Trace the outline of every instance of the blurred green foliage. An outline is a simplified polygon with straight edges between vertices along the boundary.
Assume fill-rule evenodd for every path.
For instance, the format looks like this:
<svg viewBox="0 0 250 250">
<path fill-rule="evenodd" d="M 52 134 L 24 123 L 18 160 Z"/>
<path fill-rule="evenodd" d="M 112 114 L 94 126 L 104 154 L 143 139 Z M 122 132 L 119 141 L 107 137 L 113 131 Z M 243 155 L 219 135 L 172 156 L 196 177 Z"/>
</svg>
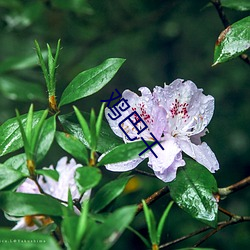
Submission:
<svg viewBox="0 0 250 250">
<path fill-rule="evenodd" d="M 214 7 L 205 7 L 209 1 L 153 0 L 108 0 L 104 1 L 92 0 L 0 0 L 0 105 L 0 124 L 14 116 L 14 109 L 18 108 L 22 114 L 27 111 L 31 100 L 35 103 L 35 110 L 44 109 L 45 87 L 42 72 L 38 66 L 34 48 L 34 40 L 38 40 L 43 50 L 48 42 L 54 49 L 59 38 L 63 48 L 60 53 L 57 74 L 57 95 L 60 96 L 67 85 L 80 72 L 95 66 L 111 57 L 125 58 L 126 62 L 110 84 L 94 95 L 77 102 L 77 107 L 88 112 L 92 106 L 98 111 L 101 104 L 99 100 L 104 99 L 116 88 L 121 92 L 128 88 L 135 91 L 143 85 L 152 89 L 155 85 L 163 85 L 164 82 L 168 83 L 177 78 L 190 79 L 204 89 L 205 94 L 210 94 L 215 97 L 216 105 L 214 117 L 208 128 L 211 133 L 206 136 L 206 140 L 215 153 L 220 163 L 220 171 L 215 175 L 219 187 L 227 186 L 249 175 L 250 163 L 249 155 L 250 147 L 250 116 L 249 107 L 250 103 L 249 66 L 237 59 L 215 67 L 211 67 L 215 42 L 223 27 Z M 246 249 L 249 245 L 249 223 L 245 223 L 224 230 L 211 238 L 204 246 L 230 250 L 237 249 Z M 167 224 L 168 229 L 162 237 L 163 242 L 182 236 L 202 226 L 175 206 L 171 211 Z M 148 177 L 140 177 L 137 191 L 124 196 L 120 203 L 137 203 L 165 184 L 153 179 L 151 184 Z M 232 195 L 220 204 L 231 212 L 242 215 L 249 213 L 249 194 L 246 190 Z M 131 234 L 125 233 L 113 249 L 143 249 L 142 245 L 136 237 L 131 238 Z M 65 153 L 54 145 L 53 152 L 49 153 L 42 166 L 56 162 Z M 250 14 L 250 11 L 241 12 L 225 9 L 231 24 Z M 152 209 L 161 215 L 169 201 L 166 197 L 155 203 Z M 139 214 L 135 221 L 137 229 L 143 234 L 147 231 L 143 215 Z M 35 97 L 27 93 L 28 98 L 22 97 L 30 84 L 38 92 Z M 12 85 L 18 81 L 21 95 L 15 95 Z M 111 179 L 118 174 L 103 171 Z M 66 111 L 74 111 L 65 106 Z"/>
</svg>

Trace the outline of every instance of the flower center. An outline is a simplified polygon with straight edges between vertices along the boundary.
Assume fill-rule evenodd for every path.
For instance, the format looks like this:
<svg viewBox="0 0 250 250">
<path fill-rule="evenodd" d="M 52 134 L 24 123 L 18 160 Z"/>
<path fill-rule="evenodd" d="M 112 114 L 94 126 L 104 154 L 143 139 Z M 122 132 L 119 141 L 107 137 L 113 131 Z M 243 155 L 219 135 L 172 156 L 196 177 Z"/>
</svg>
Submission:
<svg viewBox="0 0 250 250">
<path fill-rule="evenodd" d="M 177 116 L 182 119 L 183 119 L 185 123 L 189 117 L 187 108 L 189 105 L 189 104 L 185 102 L 186 103 L 180 103 L 176 98 L 175 100 L 172 104 L 172 109 L 171 107 L 170 111 L 173 119 L 174 118 Z"/>
<path fill-rule="evenodd" d="M 151 116 L 147 113 L 145 108 L 145 104 L 142 102 L 143 103 L 139 103 L 138 106 L 139 106 L 138 109 L 136 107 L 132 107 L 133 112 L 134 111 L 138 111 L 137 112 L 140 116 L 146 123 L 148 126 L 151 122 L 152 125 L 153 121 L 153 120 Z M 140 119 L 135 115 L 135 119 L 138 120 Z"/>
</svg>

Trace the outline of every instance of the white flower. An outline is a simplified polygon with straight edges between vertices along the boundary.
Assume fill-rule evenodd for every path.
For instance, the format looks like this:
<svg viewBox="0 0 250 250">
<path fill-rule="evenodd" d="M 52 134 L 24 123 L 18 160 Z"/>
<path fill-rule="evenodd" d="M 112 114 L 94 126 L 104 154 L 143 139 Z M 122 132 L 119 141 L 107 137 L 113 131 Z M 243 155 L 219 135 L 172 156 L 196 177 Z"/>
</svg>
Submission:
<svg viewBox="0 0 250 250">
<path fill-rule="evenodd" d="M 163 151 L 158 144 L 153 149 L 155 153 L 158 157 L 156 158 L 152 152 L 148 152 L 136 159 L 115 164 L 107 164 L 106 168 L 112 171 L 127 171 L 133 169 L 146 158 L 149 158 L 148 166 L 153 169 L 157 177 L 166 182 L 174 180 L 176 176 L 177 168 L 186 165 L 182 157 L 182 151 L 204 166 L 213 173 L 219 169 L 219 164 L 213 152 L 205 142 L 201 142 L 201 136 L 205 135 L 207 126 L 211 119 L 214 111 L 214 98 L 209 95 L 207 96 L 202 93 L 203 89 L 197 89 L 196 85 L 191 81 L 184 81 L 181 79 L 177 79 L 169 85 L 162 87 L 155 86 L 152 94 L 147 87 L 140 88 L 142 95 L 140 96 L 128 90 L 123 91 L 122 97 L 129 103 L 130 108 L 123 112 L 121 117 L 113 121 L 108 115 L 111 111 L 106 107 L 105 114 L 107 119 L 114 133 L 123 139 L 126 144 L 130 142 L 119 126 L 119 123 L 135 110 L 149 127 L 140 134 L 127 119 L 122 125 L 122 127 L 130 138 L 136 137 L 140 141 L 142 136 L 146 140 L 153 140 L 151 132 L 160 143 L 164 149 Z M 136 126 L 141 129 L 144 125 L 140 121 Z M 134 117 L 135 121 L 138 118 Z"/>
<path fill-rule="evenodd" d="M 68 190 L 70 190 L 73 199 L 79 199 L 80 195 L 79 191 L 78 191 L 74 177 L 76 169 L 82 165 L 76 163 L 74 159 L 72 159 L 67 163 L 67 157 L 64 157 L 59 160 L 55 169 L 52 165 L 48 168 L 43 168 L 46 169 L 56 170 L 59 174 L 59 178 L 57 182 L 55 180 L 46 176 L 39 176 L 38 183 L 45 193 L 50 195 L 56 198 L 67 202 L 68 198 Z M 11 230 L 20 230 L 20 229 L 29 231 L 33 231 L 39 228 L 38 227 L 37 224 L 44 225 L 52 222 L 49 217 L 41 216 L 25 216 L 19 220 L 16 226 Z M 28 178 L 15 190 L 18 192 L 24 193 L 41 194 L 35 182 Z M 89 198 L 90 194 L 90 190 L 85 192 L 80 202 L 84 201 L 85 199 Z M 34 224 L 35 220 L 36 224 Z"/>
</svg>

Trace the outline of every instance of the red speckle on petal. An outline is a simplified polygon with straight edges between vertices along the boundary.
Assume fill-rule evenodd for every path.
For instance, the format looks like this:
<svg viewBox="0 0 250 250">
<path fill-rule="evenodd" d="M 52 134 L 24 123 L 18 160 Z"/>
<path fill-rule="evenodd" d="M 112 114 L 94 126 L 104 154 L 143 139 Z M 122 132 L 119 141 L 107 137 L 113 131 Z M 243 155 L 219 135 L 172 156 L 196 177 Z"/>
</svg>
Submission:
<svg viewBox="0 0 250 250">
<path fill-rule="evenodd" d="M 187 108 L 189 104 L 185 103 L 180 103 L 176 98 L 175 100 L 172 104 L 172 108 L 170 110 L 172 117 L 173 118 L 178 115 L 179 116 L 184 119 L 184 122 L 186 122 L 189 117 Z"/>
</svg>

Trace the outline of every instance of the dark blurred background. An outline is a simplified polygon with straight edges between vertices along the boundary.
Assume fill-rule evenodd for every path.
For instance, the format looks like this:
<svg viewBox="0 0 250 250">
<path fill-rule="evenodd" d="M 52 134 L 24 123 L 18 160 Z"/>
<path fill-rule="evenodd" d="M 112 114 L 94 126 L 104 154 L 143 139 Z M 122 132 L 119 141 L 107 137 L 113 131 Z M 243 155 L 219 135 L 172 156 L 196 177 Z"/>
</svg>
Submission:
<svg viewBox="0 0 250 250">
<path fill-rule="evenodd" d="M 238 58 L 212 68 L 214 44 L 223 27 L 215 9 L 211 6 L 207 6 L 208 1 L 154 0 L 108 0 L 104 1 L 92 0 L 0 0 L 0 124 L 15 115 L 15 108 L 26 114 L 31 101 L 35 103 L 36 111 L 46 107 L 45 95 L 46 91 L 42 73 L 35 60 L 34 39 L 38 41 L 44 51 L 48 42 L 54 49 L 59 38 L 62 42 L 62 48 L 59 58 L 59 67 L 57 73 L 57 95 L 58 99 L 69 82 L 80 72 L 95 66 L 108 58 L 121 57 L 127 60 L 111 82 L 98 93 L 75 103 L 81 110 L 88 111 L 93 107 L 98 110 L 100 106 L 99 100 L 109 97 L 111 92 L 116 88 L 121 92 L 126 89 L 137 91 L 140 86 L 147 86 L 152 90 L 154 86 L 168 84 L 177 78 L 189 79 L 196 83 L 199 88 L 203 88 L 205 93 L 215 97 L 216 103 L 214 116 L 208 128 L 210 132 L 204 139 L 214 151 L 220 163 L 220 169 L 215 175 L 219 187 L 224 187 L 240 180 L 250 174 L 250 162 L 249 158 L 250 146 L 250 134 L 249 130 L 250 118 L 249 107 L 250 103 L 249 66 Z M 249 239 L 250 229 L 249 222 L 226 228 L 207 241 L 204 246 L 228 250 L 247 249 L 250 243 Z M 175 206 L 170 214 L 162 242 L 166 242 L 205 226 L 195 221 Z M 123 196 L 119 204 L 137 203 L 164 185 L 161 181 L 139 176 L 137 189 Z M 227 200 L 221 202 L 221 206 L 236 214 L 250 215 L 249 193 L 247 189 L 231 195 Z M 8 88 L 10 82 L 15 83 L 20 87 L 30 84 L 38 86 L 45 91 L 27 95 L 28 101 L 13 93 Z M 125 233 L 113 249 L 145 249 L 138 239 L 129 233 Z M 64 153 L 55 144 L 40 167 L 56 162 Z M 250 12 L 239 12 L 227 9 L 226 13 L 232 23 L 248 15 Z M 153 208 L 158 219 L 169 200 L 163 198 L 154 204 Z M 146 234 L 146 230 L 143 216 L 139 215 L 135 221 L 135 228 Z M 192 245 L 198 238 L 185 242 L 169 249 Z M 19 58 L 24 59 L 15 67 L 7 66 Z M 72 106 L 62 107 L 62 113 L 71 112 Z M 115 178 L 117 174 L 104 171 L 108 178 Z M 219 219 L 227 219 L 221 215 Z"/>
</svg>

